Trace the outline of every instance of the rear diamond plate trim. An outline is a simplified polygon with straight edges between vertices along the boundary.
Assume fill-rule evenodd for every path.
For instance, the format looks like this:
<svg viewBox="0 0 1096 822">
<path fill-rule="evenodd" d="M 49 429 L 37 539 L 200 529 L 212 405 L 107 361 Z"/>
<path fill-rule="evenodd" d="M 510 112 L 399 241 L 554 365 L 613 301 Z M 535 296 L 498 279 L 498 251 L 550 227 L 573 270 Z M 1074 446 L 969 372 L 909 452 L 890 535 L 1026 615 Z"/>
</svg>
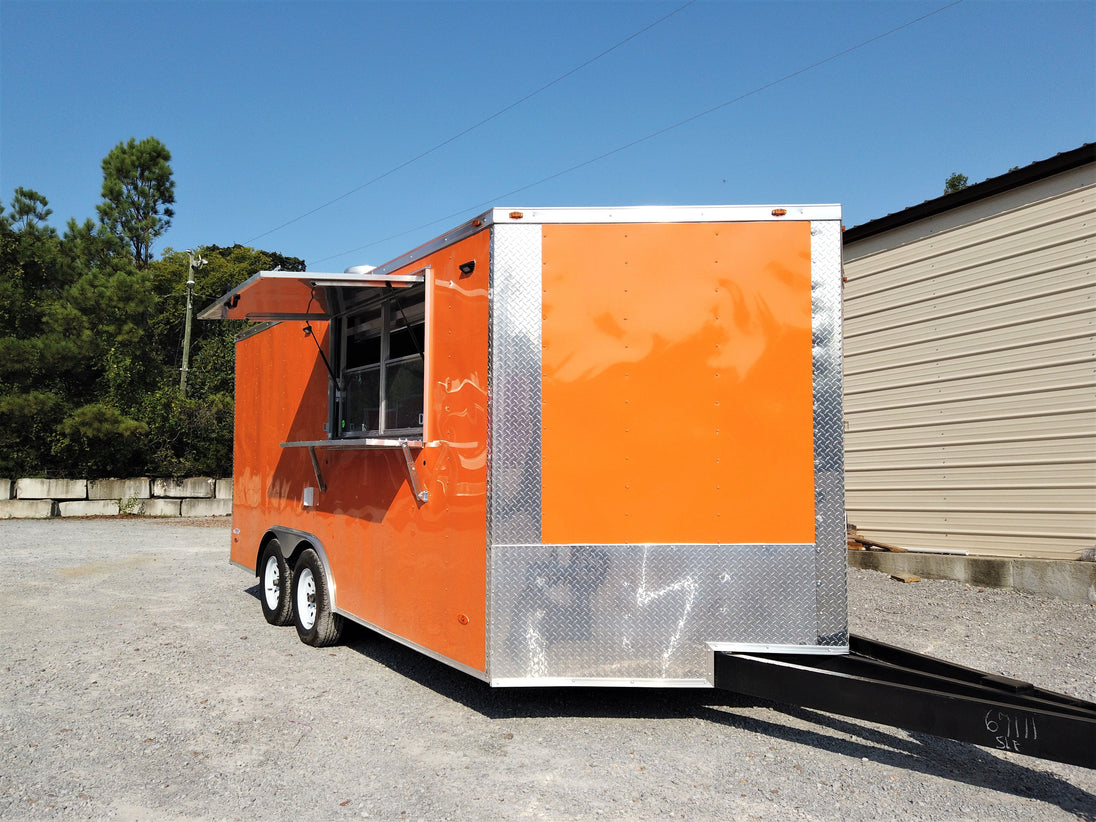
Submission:
<svg viewBox="0 0 1096 822">
<path fill-rule="evenodd" d="M 840 646 L 848 644 L 847 619 L 846 536 L 843 473 L 842 351 L 841 328 L 842 301 L 841 238 L 839 221 L 812 222 L 812 298 L 815 483 L 817 611 L 819 644 Z"/>
<path fill-rule="evenodd" d="M 708 643 L 729 641 L 802 646 L 816 645 L 814 545 L 494 545 L 491 556 L 492 618 L 489 676 L 493 680 L 577 678 L 710 681 L 712 660 Z"/>
<path fill-rule="evenodd" d="M 541 542 L 541 229 L 539 225 L 507 225 L 493 227 L 492 270 L 492 319 L 489 362 L 489 414 L 491 431 L 488 470 L 490 484 L 488 533 L 489 543 L 532 544 Z"/>
<path fill-rule="evenodd" d="M 487 539 L 487 616 L 486 633 L 488 674 L 492 663 L 490 649 L 497 634 L 496 594 L 502 583 L 495 583 L 495 543 L 540 543 L 541 522 L 541 400 L 540 396 L 542 231 L 538 224 L 524 225 L 495 225 L 491 230 L 490 302 L 488 348 Z"/>
</svg>

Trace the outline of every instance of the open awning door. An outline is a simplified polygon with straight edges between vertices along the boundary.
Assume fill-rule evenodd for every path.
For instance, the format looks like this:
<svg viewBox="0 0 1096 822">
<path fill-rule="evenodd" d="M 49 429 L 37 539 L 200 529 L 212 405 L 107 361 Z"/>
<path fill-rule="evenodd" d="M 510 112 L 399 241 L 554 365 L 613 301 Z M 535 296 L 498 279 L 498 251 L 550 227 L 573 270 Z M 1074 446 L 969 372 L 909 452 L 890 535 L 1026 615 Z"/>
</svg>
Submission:
<svg viewBox="0 0 1096 822">
<path fill-rule="evenodd" d="M 371 290 L 378 288 L 406 288 L 425 281 L 425 271 L 400 275 L 374 275 L 364 267 L 341 273 L 261 271 L 229 292 L 198 314 L 199 319 L 241 319 L 259 322 L 287 320 L 325 320 L 342 313 L 368 297 Z"/>
</svg>

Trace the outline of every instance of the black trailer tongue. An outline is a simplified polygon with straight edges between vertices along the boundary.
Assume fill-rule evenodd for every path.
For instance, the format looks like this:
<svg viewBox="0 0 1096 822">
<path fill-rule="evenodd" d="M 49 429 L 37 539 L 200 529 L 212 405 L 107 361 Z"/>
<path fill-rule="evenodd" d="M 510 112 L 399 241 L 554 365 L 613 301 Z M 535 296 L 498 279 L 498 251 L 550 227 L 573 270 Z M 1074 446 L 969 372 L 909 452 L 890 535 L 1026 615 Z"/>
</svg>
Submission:
<svg viewBox="0 0 1096 822">
<path fill-rule="evenodd" d="M 1096 704 L 1035 687 L 1031 684 L 983 672 L 857 636 L 849 636 L 849 653 L 827 655 L 715 651 L 714 683 L 717 688 L 989 747 L 1084 767 L 1096 769 Z"/>
</svg>

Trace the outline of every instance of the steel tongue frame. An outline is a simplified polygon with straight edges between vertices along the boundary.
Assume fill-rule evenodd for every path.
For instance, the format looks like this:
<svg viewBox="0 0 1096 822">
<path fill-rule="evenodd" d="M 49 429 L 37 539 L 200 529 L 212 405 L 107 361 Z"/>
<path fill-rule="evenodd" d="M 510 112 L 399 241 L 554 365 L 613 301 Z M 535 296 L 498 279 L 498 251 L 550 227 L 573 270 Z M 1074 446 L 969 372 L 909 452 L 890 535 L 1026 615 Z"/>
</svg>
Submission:
<svg viewBox="0 0 1096 822">
<path fill-rule="evenodd" d="M 1029 683 L 983 672 L 851 634 L 849 654 L 819 655 L 714 652 L 714 683 L 717 688 L 980 745 L 1088 768 L 1096 769 L 1096 704 L 1035 687 Z"/>
</svg>

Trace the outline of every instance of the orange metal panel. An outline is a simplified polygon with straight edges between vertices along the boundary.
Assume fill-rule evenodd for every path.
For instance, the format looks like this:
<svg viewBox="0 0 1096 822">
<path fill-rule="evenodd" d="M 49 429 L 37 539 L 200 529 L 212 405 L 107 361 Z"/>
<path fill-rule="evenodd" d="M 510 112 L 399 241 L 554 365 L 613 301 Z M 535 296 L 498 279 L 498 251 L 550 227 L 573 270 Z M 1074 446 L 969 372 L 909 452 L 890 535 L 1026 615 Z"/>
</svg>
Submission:
<svg viewBox="0 0 1096 822">
<path fill-rule="evenodd" d="M 315 534 L 325 548 L 335 581 L 337 606 L 359 618 L 477 670 L 485 670 L 486 568 L 486 480 L 489 233 L 484 230 L 394 273 L 408 273 L 429 265 L 428 299 L 426 424 L 431 442 L 415 456 L 418 474 L 429 494 L 429 502 L 419 505 L 410 489 L 402 454 L 397 450 L 318 450 L 328 491 L 316 494 L 317 506 L 310 510 L 302 508 L 302 489 L 317 485 L 306 448 L 279 448 L 279 442 L 323 439 L 328 405 L 328 378 L 314 343 L 302 334 L 303 322 L 286 322 L 238 343 L 237 349 L 236 490 L 233 559 L 253 569 L 260 536 L 273 524 Z M 478 263 L 472 275 L 462 276 L 458 265 L 474 258 Z M 318 332 L 326 325 L 313 322 Z"/>
<path fill-rule="evenodd" d="M 315 484 L 309 454 L 302 449 L 284 450 L 278 444 L 291 439 L 322 439 L 326 414 L 327 371 L 317 354 L 315 344 L 303 335 L 303 322 L 278 324 L 236 343 L 236 377 L 232 560 L 254 570 L 260 539 L 270 526 L 299 513 L 302 487 Z M 327 322 L 313 322 L 318 342 L 327 346 Z M 301 397 L 325 396 L 323 403 L 300 403 Z"/>
<path fill-rule="evenodd" d="M 542 525 L 544 542 L 560 544 L 814 542 L 814 519 L 810 225 L 806 222 L 554 225 L 543 228 Z"/>
</svg>

